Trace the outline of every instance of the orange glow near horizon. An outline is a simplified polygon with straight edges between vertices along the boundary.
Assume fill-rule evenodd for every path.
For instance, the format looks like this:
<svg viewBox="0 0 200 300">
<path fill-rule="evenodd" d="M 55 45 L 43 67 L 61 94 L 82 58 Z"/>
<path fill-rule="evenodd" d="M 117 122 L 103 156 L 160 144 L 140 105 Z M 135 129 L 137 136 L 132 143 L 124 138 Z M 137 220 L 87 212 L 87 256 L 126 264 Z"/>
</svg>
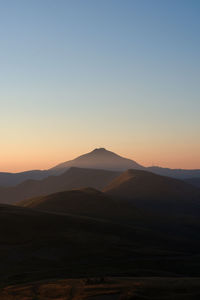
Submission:
<svg viewBox="0 0 200 300">
<path fill-rule="evenodd" d="M 126 150 L 119 147 L 115 149 L 110 147 L 104 147 L 108 150 L 112 151 L 121 156 L 134 160 L 140 164 L 146 166 L 150 166 L 154 165 L 169 168 L 194 169 L 200 169 L 199 149 L 187 149 L 187 147 L 181 151 L 177 146 L 176 153 L 173 149 L 162 147 L 155 149 L 154 147 L 144 148 L 140 148 L 138 145 L 137 149 L 135 146 L 133 150 Z M 12 153 L 12 151 L 6 153 L 6 150 L 1 157 L 0 166 L 0 172 L 20 172 L 37 169 L 48 169 L 62 162 L 74 159 L 78 156 L 89 152 L 96 148 L 101 147 L 98 145 L 97 147 L 89 148 L 85 147 L 79 148 L 79 151 L 69 148 L 67 152 L 66 148 L 56 152 L 52 150 L 47 152 L 47 149 L 43 149 L 43 151 L 33 151 L 33 152 L 25 150 Z"/>
</svg>

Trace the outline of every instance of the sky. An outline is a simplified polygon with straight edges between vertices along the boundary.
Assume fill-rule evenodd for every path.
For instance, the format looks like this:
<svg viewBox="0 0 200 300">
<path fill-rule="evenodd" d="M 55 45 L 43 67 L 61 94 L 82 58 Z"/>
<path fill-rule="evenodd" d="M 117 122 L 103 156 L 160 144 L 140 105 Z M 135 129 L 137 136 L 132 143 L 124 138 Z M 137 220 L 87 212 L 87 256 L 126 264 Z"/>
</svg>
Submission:
<svg viewBox="0 0 200 300">
<path fill-rule="evenodd" d="M 45 169 L 99 147 L 103 147 L 136 161 L 146 166 L 155 165 L 174 168 L 200 169 L 200 0 L 49 0 L 0 0 L 0 136 L 1 140 L 0 171 L 16 172 L 31 169 Z"/>
</svg>

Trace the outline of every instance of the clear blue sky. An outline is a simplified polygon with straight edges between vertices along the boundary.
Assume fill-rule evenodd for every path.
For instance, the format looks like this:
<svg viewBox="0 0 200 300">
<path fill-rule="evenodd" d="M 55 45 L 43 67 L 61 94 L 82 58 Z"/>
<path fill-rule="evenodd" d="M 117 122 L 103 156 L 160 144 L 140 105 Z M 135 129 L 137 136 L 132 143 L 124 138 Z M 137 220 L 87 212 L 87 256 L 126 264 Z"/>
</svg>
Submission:
<svg viewBox="0 0 200 300">
<path fill-rule="evenodd" d="M 0 0 L 0 125 L 1 147 L 0 170 L 20 170 L 34 168 L 45 168 L 64 160 L 70 159 L 95 147 L 105 147 L 146 165 L 157 164 L 171 167 L 200 168 L 200 4 L 199 0 L 70 0 Z"/>
</svg>

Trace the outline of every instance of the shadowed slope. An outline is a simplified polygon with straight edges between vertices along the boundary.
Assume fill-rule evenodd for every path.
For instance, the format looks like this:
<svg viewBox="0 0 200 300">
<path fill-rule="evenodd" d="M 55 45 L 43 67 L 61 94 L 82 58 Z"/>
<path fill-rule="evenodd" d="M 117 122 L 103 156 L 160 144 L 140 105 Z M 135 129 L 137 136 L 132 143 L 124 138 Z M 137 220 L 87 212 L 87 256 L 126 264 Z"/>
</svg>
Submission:
<svg viewBox="0 0 200 300">
<path fill-rule="evenodd" d="M 135 170 L 128 170 L 112 181 L 104 190 L 106 194 L 120 198 L 129 199 L 134 203 L 147 209 L 157 210 L 161 210 L 165 212 L 180 213 L 190 213 L 199 214 L 200 210 L 200 190 L 180 180 L 162 176 L 151 173 L 151 172 Z"/>
<path fill-rule="evenodd" d="M 126 278 L 120 277 L 108 277 L 104 278 L 95 278 L 87 279 L 83 278 L 79 279 L 63 279 L 34 282 L 26 285 L 9 286 L 0 291 L 0 299 L 3 300 L 56 300 L 68 300 L 73 298 L 75 300 L 128 300 L 185 300 L 198 300 L 200 295 L 199 289 L 200 283 L 200 278 L 186 278 L 182 277 L 170 278 L 149 277 L 145 278 L 135 277 L 130 277 Z"/>
<path fill-rule="evenodd" d="M 35 211 L 31 209 L 5 205 L 0 205 L 0 217 L 1 221 L 0 232 L 0 255 L 1 259 L 0 278 L 1 284 L 10 277 L 15 279 L 22 278 L 26 280 L 33 278 L 36 279 L 57 276 L 62 276 L 63 273 L 72 276 L 98 271 L 106 267 L 106 261 L 110 261 L 107 268 L 108 271 L 115 267 L 116 262 L 121 255 L 120 248 L 124 254 L 123 244 L 130 243 L 133 247 L 134 243 L 131 237 L 134 232 L 132 229 L 107 222 L 99 221 L 93 219 L 69 215 L 59 215 Z"/>
<path fill-rule="evenodd" d="M 144 249 L 146 244 L 152 248 L 151 253 L 152 257 L 157 255 L 158 247 L 168 255 L 168 250 L 164 249 L 162 245 L 168 245 L 170 239 L 153 232 L 149 229 L 137 228 L 116 224 L 106 221 L 77 216 L 47 213 L 30 209 L 6 205 L 0 205 L 0 217 L 1 221 L 0 232 L 0 252 L 1 262 L 0 275 L 1 285 L 4 281 L 27 280 L 59 276 L 78 276 L 90 274 L 108 274 L 113 272 L 117 274 L 131 271 L 134 264 L 133 256 L 143 256 L 146 250 L 139 251 L 139 248 Z M 173 242 L 170 247 L 174 248 Z"/>
<path fill-rule="evenodd" d="M 185 179 L 185 182 L 192 184 L 192 185 L 197 187 L 200 188 L 200 177 L 196 178 L 189 178 Z"/>
<path fill-rule="evenodd" d="M 94 189 L 88 188 L 66 191 L 37 198 L 30 199 L 17 203 L 17 205 L 55 213 L 68 214 L 91 217 L 114 222 L 124 225 L 137 226 L 137 230 L 148 228 L 162 235 L 165 231 L 165 235 L 170 237 L 172 235 L 177 238 L 184 237 L 190 237 L 198 232 L 200 228 L 199 219 L 192 215 L 188 216 L 176 215 L 172 216 L 171 214 L 166 215 L 153 213 L 146 209 L 146 210 L 136 207 L 137 203 L 133 200 L 129 201 L 115 197 L 114 198 Z"/>
<path fill-rule="evenodd" d="M 54 214 L 31 209 L 5 205 L 0 205 L 0 217 L 1 221 L 0 232 L 0 255 L 1 259 L 0 278 L 1 284 L 28 281 L 66 276 L 68 277 L 93 276 L 102 276 L 111 274 L 120 275 L 155 275 L 164 276 L 180 274 L 194 274 L 199 275 L 200 260 L 198 254 L 200 250 L 199 235 L 199 221 L 191 228 L 189 232 L 179 232 L 178 227 L 169 234 L 168 230 L 156 229 L 160 227 L 158 222 L 155 229 L 144 224 L 138 225 L 133 218 L 132 224 L 128 226 L 121 223 L 113 223 L 107 220 L 102 220 L 65 214 Z"/>
<path fill-rule="evenodd" d="M 120 222 L 126 221 L 126 223 L 130 223 L 134 220 L 138 219 L 142 219 L 142 214 L 132 205 L 127 202 L 115 200 L 103 193 L 94 189 L 88 188 L 83 188 L 85 189 L 67 191 L 53 194 L 46 196 L 25 200 L 17 203 L 17 205 L 41 210 L 54 212 L 75 214 L 76 215 L 89 216 L 89 217 L 105 219 Z"/>
<path fill-rule="evenodd" d="M 24 200 L 28 198 L 35 197 L 57 192 L 79 188 L 87 187 L 88 186 L 97 189 L 102 189 L 117 176 L 121 173 L 118 172 L 101 170 L 88 169 L 72 168 L 67 171 L 61 175 L 57 176 L 51 176 L 40 181 L 32 180 L 26 181 L 15 187 L 3 188 L 0 189 L 0 203 L 14 203 L 18 201 Z"/>
</svg>

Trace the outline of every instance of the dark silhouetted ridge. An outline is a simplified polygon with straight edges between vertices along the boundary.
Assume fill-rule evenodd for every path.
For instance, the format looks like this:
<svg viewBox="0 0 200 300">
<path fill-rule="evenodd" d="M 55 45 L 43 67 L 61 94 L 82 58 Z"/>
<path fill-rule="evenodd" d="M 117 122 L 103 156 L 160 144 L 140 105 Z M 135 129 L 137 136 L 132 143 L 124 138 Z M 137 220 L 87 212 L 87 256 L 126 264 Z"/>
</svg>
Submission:
<svg viewBox="0 0 200 300">
<path fill-rule="evenodd" d="M 123 201 L 114 200 L 104 193 L 99 191 L 92 188 L 84 188 L 80 189 L 76 189 L 68 191 L 61 192 L 41 197 L 26 200 L 18 203 L 19 206 L 27 207 L 36 209 L 41 210 L 60 213 L 67 213 L 77 215 L 88 216 L 88 217 L 105 219 L 114 221 L 119 222 L 126 220 L 126 222 L 131 223 L 133 219 L 141 216 L 137 209 L 132 205 L 127 202 Z"/>
<path fill-rule="evenodd" d="M 58 176 L 50 176 L 42 180 L 28 180 L 20 184 L 15 187 L 3 188 L 0 189 L 0 203 L 13 203 L 34 197 L 42 196 L 57 192 L 88 187 L 94 188 L 100 190 L 104 188 L 111 181 L 121 173 L 118 172 L 105 170 L 89 169 L 85 169 L 73 167 L 68 170 L 62 174 Z"/>
</svg>

